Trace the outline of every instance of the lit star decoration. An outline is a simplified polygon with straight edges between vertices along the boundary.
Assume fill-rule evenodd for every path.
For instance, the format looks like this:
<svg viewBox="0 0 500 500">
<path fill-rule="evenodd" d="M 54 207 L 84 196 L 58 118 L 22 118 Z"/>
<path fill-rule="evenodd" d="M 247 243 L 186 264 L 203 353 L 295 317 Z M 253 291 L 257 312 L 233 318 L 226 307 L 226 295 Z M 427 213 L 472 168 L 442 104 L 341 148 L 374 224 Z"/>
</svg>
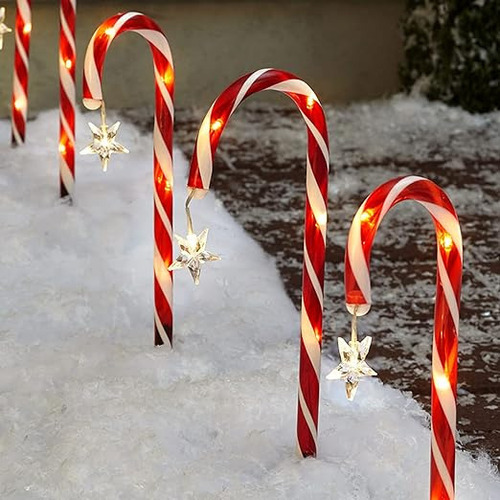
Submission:
<svg viewBox="0 0 500 500">
<path fill-rule="evenodd" d="M 188 234 L 186 238 L 174 235 L 178 243 L 180 250 L 180 254 L 174 262 L 169 266 L 168 270 L 174 270 L 186 268 L 189 270 L 195 284 L 198 285 L 201 271 L 201 266 L 206 262 L 221 260 L 219 256 L 209 252 L 205 249 L 208 233 L 208 227 L 198 235 L 188 231 Z"/>
<path fill-rule="evenodd" d="M 194 234 L 192 220 L 189 205 L 195 194 L 195 190 L 192 190 L 185 203 L 185 209 L 187 221 L 187 234 L 186 238 L 173 234 L 178 243 L 180 250 L 180 254 L 174 262 L 167 268 L 171 271 L 186 268 L 189 270 L 195 284 L 198 285 L 201 272 L 201 266 L 206 262 L 216 261 L 220 260 L 220 256 L 206 251 L 206 245 L 208 233 L 208 228 L 206 228 L 198 235 Z"/>
<path fill-rule="evenodd" d="M 13 32 L 11 31 L 13 30 L 4 24 L 6 8 L 1 6 L 0 11 L 0 50 L 4 49 L 3 48 L 3 37 L 6 33 Z"/>
<path fill-rule="evenodd" d="M 112 153 L 129 153 L 128 149 L 116 141 L 117 132 L 120 125 L 119 121 L 109 127 L 106 123 L 106 118 L 104 102 L 101 107 L 101 125 L 98 127 L 92 123 L 88 123 L 93 135 L 93 142 L 79 153 L 83 155 L 92 154 L 97 154 L 100 158 L 103 171 L 106 172 L 110 158 Z"/>
<path fill-rule="evenodd" d="M 354 399 L 360 379 L 367 376 L 376 376 L 377 374 L 374 370 L 369 367 L 365 360 L 371 345 L 372 337 L 368 336 L 364 338 L 362 342 L 358 342 L 357 337 L 356 312 L 352 320 L 352 326 L 351 339 L 348 344 L 343 338 L 338 338 L 338 344 L 341 362 L 326 378 L 330 380 L 344 380 L 345 382 L 347 399 L 351 401 Z"/>
</svg>

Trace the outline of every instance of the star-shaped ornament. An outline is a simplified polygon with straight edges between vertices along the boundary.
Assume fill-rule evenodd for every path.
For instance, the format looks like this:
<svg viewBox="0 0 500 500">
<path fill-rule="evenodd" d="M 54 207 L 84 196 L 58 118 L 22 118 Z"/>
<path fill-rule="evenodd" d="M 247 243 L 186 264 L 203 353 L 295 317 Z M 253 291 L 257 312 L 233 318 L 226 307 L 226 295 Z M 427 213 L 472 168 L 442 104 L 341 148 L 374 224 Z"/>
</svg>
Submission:
<svg viewBox="0 0 500 500">
<path fill-rule="evenodd" d="M 341 361 L 339 365 L 327 375 L 326 379 L 333 380 L 345 380 L 346 394 L 348 400 L 352 401 L 355 396 L 360 379 L 367 376 L 376 376 L 377 374 L 374 370 L 369 367 L 365 360 L 371 345 L 372 337 L 368 336 L 364 338 L 362 342 L 357 342 L 356 334 L 353 330 L 351 341 L 348 343 L 342 338 L 338 338 L 338 344 Z"/>
<path fill-rule="evenodd" d="M 93 142 L 79 153 L 83 155 L 90 154 L 97 154 L 100 158 L 103 171 L 106 172 L 110 158 L 112 153 L 129 153 L 129 150 L 122 145 L 115 141 L 118 129 L 120 125 L 119 121 L 108 127 L 103 116 L 101 125 L 98 127 L 92 123 L 88 123 L 93 135 Z"/>
<path fill-rule="evenodd" d="M 0 50 L 4 49 L 3 48 L 3 36 L 8 33 L 13 31 L 13 30 L 4 24 L 4 23 L 6 12 L 6 11 L 5 7 L 1 7 L 0 10 Z"/>
<path fill-rule="evenodd" d="M 186 268 L 189 270 L 195 284 L 198 285 L 201 271 L 201 267 L 205 262 L 216 261 L 222 259 L 218 255 L 211 253 L 206 250 L 206 244 L 208 233 L 208 227 L 198 235 L 192 232 L 188 232 L 186 239 L 178 235 L 174 235 L 178 243 L 180 250 L 180 254 L 174 262 L 169 266 L 168 270 L 174 270 Z"/>
</svg>

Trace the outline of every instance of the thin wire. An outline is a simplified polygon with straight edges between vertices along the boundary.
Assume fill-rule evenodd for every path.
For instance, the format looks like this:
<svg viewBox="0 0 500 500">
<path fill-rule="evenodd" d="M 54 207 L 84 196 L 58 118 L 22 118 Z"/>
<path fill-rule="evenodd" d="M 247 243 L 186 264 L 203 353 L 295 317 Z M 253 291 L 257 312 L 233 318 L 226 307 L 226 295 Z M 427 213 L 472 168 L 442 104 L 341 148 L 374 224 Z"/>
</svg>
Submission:
<svg viewBox="0 0 500 500">
<path fill-rule="evenodd" d="M 357 342 L 358 337 L 357 336 L 357 315 L 358 305 L 354 305 L 354 311 L 352 316 L 351 327 L 351 341 L 356 342 Z"/>
<path fill-rule="evenodd" d="M 187 220 L 187 227 L 188 235 L 194 233 L 193 228 L 192 218 L 191 215 L 189 205 L 193 198 L 195 193 L 195 189 L 192 189 L 187 198 L 185 204 L 185 208 Z"/>
<path fill-rule="evenodd" d="M 101 114 L 101 120 L 102 124 L 105 124 L 106 122 L 106 112 L 105 103 L 103 99 L 101 102 L 101 110 L 100 108 Z"/>
</svg>

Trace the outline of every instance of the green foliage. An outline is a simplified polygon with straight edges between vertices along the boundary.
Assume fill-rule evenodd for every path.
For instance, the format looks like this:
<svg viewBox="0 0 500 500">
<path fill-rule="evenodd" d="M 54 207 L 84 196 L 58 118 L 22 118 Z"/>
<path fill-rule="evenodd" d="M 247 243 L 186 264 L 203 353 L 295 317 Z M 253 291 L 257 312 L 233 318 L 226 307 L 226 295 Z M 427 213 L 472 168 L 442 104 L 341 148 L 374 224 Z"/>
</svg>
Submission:
<svg viewBox="0 0 500 500">
<path fill-rule="evenodd" d="M 406 0 L 406 11 L 403 23 L 404 47 L 405 59 L 400 68 L 400 75 L 403 87 L 406 91 L 417 90 L 432 99 L 437 99 L 453 105 L 458 105 L 472 112 L 485 112 L 500 108 L 500 0 Z"/>
</svg>

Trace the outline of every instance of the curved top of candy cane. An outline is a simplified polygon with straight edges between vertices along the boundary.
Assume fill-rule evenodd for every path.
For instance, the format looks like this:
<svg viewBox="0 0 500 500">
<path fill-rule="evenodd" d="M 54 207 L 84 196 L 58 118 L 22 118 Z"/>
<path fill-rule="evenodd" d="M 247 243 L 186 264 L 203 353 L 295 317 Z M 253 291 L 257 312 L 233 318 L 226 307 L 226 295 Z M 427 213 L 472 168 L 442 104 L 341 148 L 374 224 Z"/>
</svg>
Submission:
<svg viewBox="0 0 500 500">
<path fill-rule="evenodd" d="M 372 244 L 379 226 L 383 218 L 390 209 L 398 203 L 405 200 L 413 200 L 418 202 L 428 210 L 435 224 L 438 243 L 438 269 L 442 272 L 439 249 L 443 249 L 447 252 L 456 252 L 461 264 L 463 260 L 462 240 L 460 227 L 455 209 L 445 192 L 433 182 L 425 178 L 417 176 L 406 176 L 389 181 L 379 186 L 366 198 L 354 217 L 350 230 L 345 255 L 346 267 L 345 284 L 346 307 L 352 315 L 356 306 L 356 314 L 360 316 L 366 314 L 371 306 L 371 289 L 369 269 Z M 456 313 L 458 325 L 458 308 Z"/>
<path fill-rule="evenodd" d="M 110 45 L 115 38 L 126 31 L 133 31 L 143 36 L 150 44 L 155 64 L 155 72 L 160 72 L 160 79 L 166 83 L 170 96 L 164 95 L 167 105 L 172 101 L 174 74 L 171 50 L 168 42 L 160 27 L 150 17 L 138 12 L 128 12 L 114 15 L 103 22 L 93 34 L 86 51 L 84 63 L 83 88 L 83 103 L 89 109 L 97 109 L 101 106 L 103 98 L 102 87 L 102 75 L 105 56 Z"/>
<path fill-rule="evenodd" d="M 266 68 L 244 75 L 224 90 L 214 102 L 204 118 L 197 136 L 191 163 L 188 187 L 192 190 L 196 190 L 194 194 L 195 198 L 203 198 L 210 187 L 213 169 L 213 158 L 223 131 L 229 119 L 242 101 L 251 95 L 261 91 L 270 90 L 278 91 L 288 96 L 295 102 L 305 121 L 309 132 L 308 161 L 313 162 L 320 156 L 324 161 L 327 172 L 329 168 L 329 151 L 326 121 L 323 109 L 319 100 L 309 85 L 291 73 L 271 68 Z"/>
</svg>

